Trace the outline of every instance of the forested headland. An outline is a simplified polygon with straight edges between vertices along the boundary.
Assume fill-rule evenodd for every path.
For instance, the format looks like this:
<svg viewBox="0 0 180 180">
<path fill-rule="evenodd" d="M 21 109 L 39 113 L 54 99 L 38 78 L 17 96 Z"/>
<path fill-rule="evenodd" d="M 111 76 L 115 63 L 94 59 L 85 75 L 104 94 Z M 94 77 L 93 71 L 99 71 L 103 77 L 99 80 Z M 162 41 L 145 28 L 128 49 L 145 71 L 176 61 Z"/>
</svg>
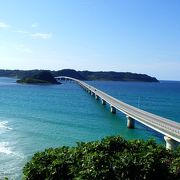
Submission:
<svg viewBox="0 0 180 180">
<path fill-rule="evenodd" d="M 154 77 L 144 74 L 140 74 L 129 72 L 123 72 L 105 71 L 95 71 L 97 72 L 89 71 L 78 71 L 71 69 L 61 69 L 63 70 L 54 71 L 50 71 L 53 76 L 67 76 L 75 78 L 81 80 L 95 80 L 114 81 L 125 81 L 144 82 L 158 82 L 158 80 Z M 0 77 L 14 77 L 20 79 L 24 78 L 31 77 L 45 70 L 37 70 L 39 69 L 31 70 L 6 70 L 0 69 Z"/>
</svg>

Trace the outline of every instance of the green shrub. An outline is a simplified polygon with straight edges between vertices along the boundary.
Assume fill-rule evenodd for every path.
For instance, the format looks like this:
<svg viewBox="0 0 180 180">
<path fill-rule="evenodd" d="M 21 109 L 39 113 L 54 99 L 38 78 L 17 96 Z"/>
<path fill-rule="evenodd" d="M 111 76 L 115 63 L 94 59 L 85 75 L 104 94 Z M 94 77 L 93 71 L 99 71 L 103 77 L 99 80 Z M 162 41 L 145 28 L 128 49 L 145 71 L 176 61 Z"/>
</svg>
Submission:
<svg viewBox="0 0 180 180">
<path fill-rule="evenodd" d="M 27 180 L 41 180 L 45 179 L 52 180 L 60 179 L 65 180 L 77 179 L 94 180 L 102 180 L 100 179 L 109 180 L 141 180 L 145 179 L 150 180 L 154 179 L 173 180 L 180 179 L 180 148 L 175 151 L 171 151 L 167 150 L 162 146 L 157 144 L 151 140 L 147 141 L 139 140 L 127 141 L 118 136 L 114 136 L 105 138 L 100 141 L 97 141 L 85 143 L 84 142 L 78 143 L 76 147 L 62 147 L 54 149 L 47 149 L 43 152 L 38 152 L 32 157 L 31 161 L 26 164 L 23 170 L 24 176 L 23 178 Z"/>
</svg>

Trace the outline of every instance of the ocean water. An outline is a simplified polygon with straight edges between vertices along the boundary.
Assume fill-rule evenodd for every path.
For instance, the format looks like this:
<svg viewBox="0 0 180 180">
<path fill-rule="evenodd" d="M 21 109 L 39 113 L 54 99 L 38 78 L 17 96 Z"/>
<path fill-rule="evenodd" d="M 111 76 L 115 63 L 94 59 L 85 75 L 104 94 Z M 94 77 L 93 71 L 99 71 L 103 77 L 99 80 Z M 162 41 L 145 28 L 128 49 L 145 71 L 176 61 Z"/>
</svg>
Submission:
<svg viewBox="0 0 180 180">
<path fill-rule="evenodd" d="M 159 143 L 164 143 L 163 136 L 156 132 L 138 123 L 135 129 L 128 129 L 126 126 L 126 118 L 120 111 L 115 115 L 110 113 L 109 106 L 103 106 L 79 86 L 76 83 L 68 82 L 61 85 L 25 85 L 17 84 L 15 79 L 9 78 L 0 78 L 0 180 L 7 176 L 10 179 L 21 179 L 22 173 L 22 169 L 25 164 L 32 156 L 35 152 L 44 150 L 45 148 L 54 147 L 65 145 L 73 146 L 78 141 L 86 141 L 97 140 L 109 135 L 120 135 L 127 139 L 146 139 L 153 138 Z M 88 83 L 127 103 L 156 114 L 171 119 L 180 123 L 180 82 L 166 81 L 162 81 L 158 83 L 117 82 L 93 81 Z"/>
</svg>

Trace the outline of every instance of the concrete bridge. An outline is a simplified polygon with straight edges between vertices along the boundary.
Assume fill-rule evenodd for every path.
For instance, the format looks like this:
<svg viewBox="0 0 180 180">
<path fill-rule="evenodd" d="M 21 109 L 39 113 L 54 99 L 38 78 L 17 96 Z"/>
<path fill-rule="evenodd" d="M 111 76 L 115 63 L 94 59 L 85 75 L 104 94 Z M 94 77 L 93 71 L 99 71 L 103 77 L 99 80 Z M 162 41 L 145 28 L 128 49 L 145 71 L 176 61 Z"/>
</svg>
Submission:
<svg viewBox="0 0 180 180">
<path fill-rule="evenodd" d="M 95 96 L 96 101 L 97 100 L 101 100 L 102 105 L 106 105 L 107 103 L 110 105 L 110 109 L 111 113 L 116 113 L 116 109 L 122 112 L 126 115 L 127 119 L 127 127 L 130 128 L 134 128 L 135 126 L 135 120 L 164 135 L 164 139 L 166 143 L 166 148 L 169 149 L 174 149 L 180 142 L 180 123 L 161 117 L 151 113 L 145 111 L 125 103 L 113 97 L 94 87 L 84 82 L 74 78 L 64 76 L 60 76 L 58 77 L 54 77 L 58 80 L 69 80 L 77 82 L 77 83 L 89 93 L 93 96 Z"/>
</svg>

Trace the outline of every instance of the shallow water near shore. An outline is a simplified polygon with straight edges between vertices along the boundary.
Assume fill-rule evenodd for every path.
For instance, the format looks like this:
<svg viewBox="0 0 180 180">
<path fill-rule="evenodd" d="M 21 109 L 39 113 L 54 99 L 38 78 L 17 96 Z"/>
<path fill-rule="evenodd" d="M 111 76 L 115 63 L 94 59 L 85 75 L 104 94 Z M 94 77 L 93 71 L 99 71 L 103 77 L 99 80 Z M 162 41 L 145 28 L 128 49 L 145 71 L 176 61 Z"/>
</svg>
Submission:
<svg viewBox="0 0 180 180">
<path fill-rule="evenodd" d="M 9 78 L 0 78 L 0 164 L 0 179 L 7 176 L 10 179 L 21 179 L 22 169 L 25 164 L 32 156 L 35 152 L 44 150 L 46 148 L 66 145 L 71 146 L 75 145 L 77 141 L 86 141 L 97 140 L 109 135 L 120 135 L 127 139 L 146 139 L 153 138 L 159 143 L 164 144 L 163 136 L 137 122 L 135 130 L 126 128 L 126 118 L 120 111 L 115 115 L 110 113 L 109 106 L 103 106 L 79 86 L 75 83 L 67 82 L 60 85 L 27 85 L 17 84 L 15 79 Z M 90 84 L 125 102 L 145 110 L 170 119 L 175 121 L 180 122 L 180 82 L 166 81 L 162 81 L 158 83 L 119 82 L 91 81 Z"/>
</svg>

